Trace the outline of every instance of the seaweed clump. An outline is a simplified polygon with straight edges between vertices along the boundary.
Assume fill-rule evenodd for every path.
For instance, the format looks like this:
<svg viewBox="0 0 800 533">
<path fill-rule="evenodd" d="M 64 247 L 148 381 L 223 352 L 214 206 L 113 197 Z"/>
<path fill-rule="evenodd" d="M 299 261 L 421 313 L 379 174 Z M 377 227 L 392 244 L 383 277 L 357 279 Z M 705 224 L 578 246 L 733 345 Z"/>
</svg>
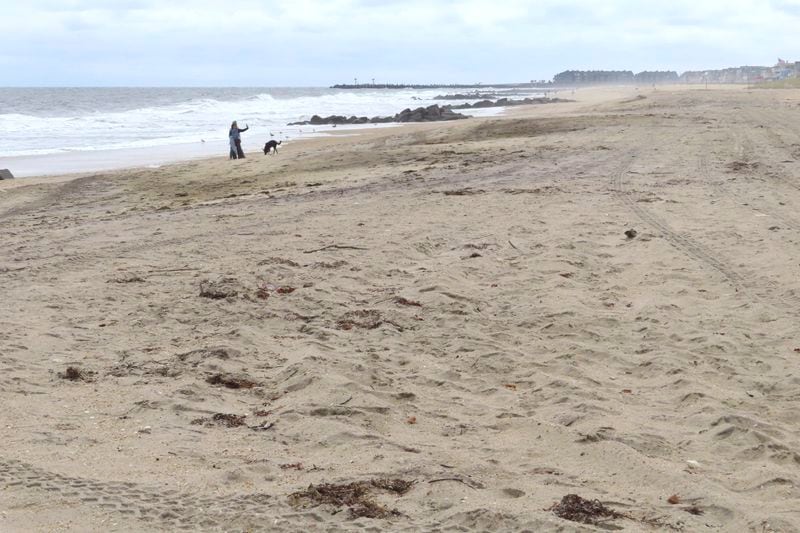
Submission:
<svg viewBox="0 0 800 533">
<path fill-rule="evenodd" d="M 372 480 L 337 484 L 328 483 L 319 485 L 310 485 L 306 490 L 293 493 L 290 497 L 295 503 L 308 502 L 314 506 L 321 505 L 329 505 L 339 508 L 347 507 L 351 518 L 365 518 L 383 519 L 402 514 L 397 510 L 388 508 L 376 502 L 373 498 L 374 490 L 380 490 L 400 495 L 407 493 L 412 487 L 414 482 L 401 479 L 376 479 Z"/>
<path fill-rule="evenodd" d="M 561 501 L 550 508 L 556 516 L 570 521 L 593 525 L 598 525 L 605 520 L 621 518 L 626 518 L 626 516 L 604 505 L 598 500 L 587 500 L 575 494 L 569 494 L 563 497 Z"/>
</svg>

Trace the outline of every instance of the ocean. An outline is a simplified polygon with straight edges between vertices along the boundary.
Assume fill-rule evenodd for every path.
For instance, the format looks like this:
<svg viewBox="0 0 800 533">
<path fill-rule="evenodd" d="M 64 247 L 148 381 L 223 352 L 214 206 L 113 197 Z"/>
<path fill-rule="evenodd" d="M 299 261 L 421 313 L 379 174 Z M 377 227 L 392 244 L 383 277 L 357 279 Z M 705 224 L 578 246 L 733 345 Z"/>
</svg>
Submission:
<svg viewBox="0 0 800 533">
<path fill-rule="evenodd" d="M 289 142 L 294 139 L 329 134 L 331 126 L 286 126 L 290 122 L 306 120 L 313 115 L 382 116 L 393 115 L 405 108 L 475 100 L 434 100 L 435 96 L 452 92 L 445 89 L 360 90 L 343 90 L 320 88 L 0 88 L 0 168 L 9 168 L 17 176 L 100 170 L 130 166 L 153 165 L 198 157 L 228 156 L 228 130 L 232 121 L 237 120 L 240 128 L 248 125 L 251 129 L 242 135 L 245 151 L 259 150 L 266 140 L 273 139 Z M 537 94 L 498 90 L 485 87 L 482 92 L 491 91 L 501 96 L 523 97 Z M 480 110 L 469 110 L 467 114 L 484 116 L 501 112 L 500 107 Z M 378 125 L 339 127 L 337 131 L 344 129 L 374 128 Z"/>
</svg>

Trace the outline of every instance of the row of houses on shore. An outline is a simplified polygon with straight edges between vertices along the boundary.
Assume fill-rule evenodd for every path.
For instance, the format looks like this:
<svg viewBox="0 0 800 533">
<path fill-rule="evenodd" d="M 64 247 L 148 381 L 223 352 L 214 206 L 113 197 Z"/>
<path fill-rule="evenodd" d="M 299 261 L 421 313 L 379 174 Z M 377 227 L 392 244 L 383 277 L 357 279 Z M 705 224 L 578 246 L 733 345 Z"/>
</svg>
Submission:
<svg viewBox="0 0 800 533">
<path fill-rule="evenodd" d="M 552 82 L 553 85 L 641 84 L 672 84 L 677 83 L 700 84 L 704 83 L 725 84 L 744 84 L 783 80 L 790 78 L 800 78 L 800 61 L 791 62 L 779 59 L 777 64 L 771 67 L 755 66 L 745 66 L 715 70 L 689 71 L 679 74 L 674 71 L 643 71 L 635 74 L 631 71 L 608 71 L 600 70 L 590 71 L 568 70 L 555 75 Z"/>
<path fill-rule="evenodd" d="M 635 74 L 631 71 L 606 71 L 600 70 L 590 71 L 568 70 L 560 73 L 554 76 L 552 84 L 557 85 L 581 85 L 651 83 L 675 83 L 679 81 L 679 77 L 677 73 L 673 71 L 648 71 Z"/>
<path fill-rule="evenodd" d="M 791 62 L 779 59 L 777 64 L 771 67 L 757 66 L 745 66 L 715 70 L 684 72 L 681 76 L 681 81 L 688 83 L 713 83 L 718 84 L 755 83 L 784 80 L 791 78 L 800 78 L 800 61 Z"/>
</svg>

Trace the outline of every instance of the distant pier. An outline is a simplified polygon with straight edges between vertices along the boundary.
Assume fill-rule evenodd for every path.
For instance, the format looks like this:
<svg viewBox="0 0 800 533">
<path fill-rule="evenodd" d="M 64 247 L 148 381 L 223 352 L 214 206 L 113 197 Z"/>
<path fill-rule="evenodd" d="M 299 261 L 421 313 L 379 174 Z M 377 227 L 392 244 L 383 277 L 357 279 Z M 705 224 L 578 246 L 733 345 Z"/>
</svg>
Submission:
<svg viewBox="0 0 800 533">
<path fill-rule="evenodd" d="M 488 84 L 384 84 L 376 84 L 371 83 L 367 84 L 337 84 L 330 87 L 332 89 L 387 89 L 391 90 L 404 89 L 474 89 L 499 88 L 540 88 L 548 86 L 538 83 L 514 83 Z"/>
</svg>

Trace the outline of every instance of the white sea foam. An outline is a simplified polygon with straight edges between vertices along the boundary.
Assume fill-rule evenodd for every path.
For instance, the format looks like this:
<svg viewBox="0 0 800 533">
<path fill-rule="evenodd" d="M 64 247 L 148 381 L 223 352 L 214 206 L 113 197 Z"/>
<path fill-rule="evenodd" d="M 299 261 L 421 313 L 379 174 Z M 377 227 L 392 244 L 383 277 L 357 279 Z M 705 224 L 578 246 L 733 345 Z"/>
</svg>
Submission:
<svg viewBox="0 0 800 533">
<path fill-rule="evenodd" d="M 84 109 L 65 115 L 62 109 L 37 109 L 35 113 L 11 112 L 0 114 L 0 157 L 32 156 L 87 151 L 179 145 L 206 141 L 223 143 L 226 139 L 231 120 L 237 120 L 240 127 L 251 126 L 247 136 L 262 141 L 271 137 L 280 140 L 310 136 L 323 133 L 331 128 L 287 126 L 289 122 L 307 120 L 313 115 L 381 116 L 392 115 L 406 108 L 446 103 L 433 99 L 441 90 L 364 90 L 350 91 L 282 89 L 280 98 L 272 95 L 270 90 L 234 99 L 210 98 L 193 98 L 164 105 L 142 106 L 130 109 L 93 111 Z M 487 115 L 500 111 L 495 108 L 467 111 L 472 115 Z"/>
</svg>

